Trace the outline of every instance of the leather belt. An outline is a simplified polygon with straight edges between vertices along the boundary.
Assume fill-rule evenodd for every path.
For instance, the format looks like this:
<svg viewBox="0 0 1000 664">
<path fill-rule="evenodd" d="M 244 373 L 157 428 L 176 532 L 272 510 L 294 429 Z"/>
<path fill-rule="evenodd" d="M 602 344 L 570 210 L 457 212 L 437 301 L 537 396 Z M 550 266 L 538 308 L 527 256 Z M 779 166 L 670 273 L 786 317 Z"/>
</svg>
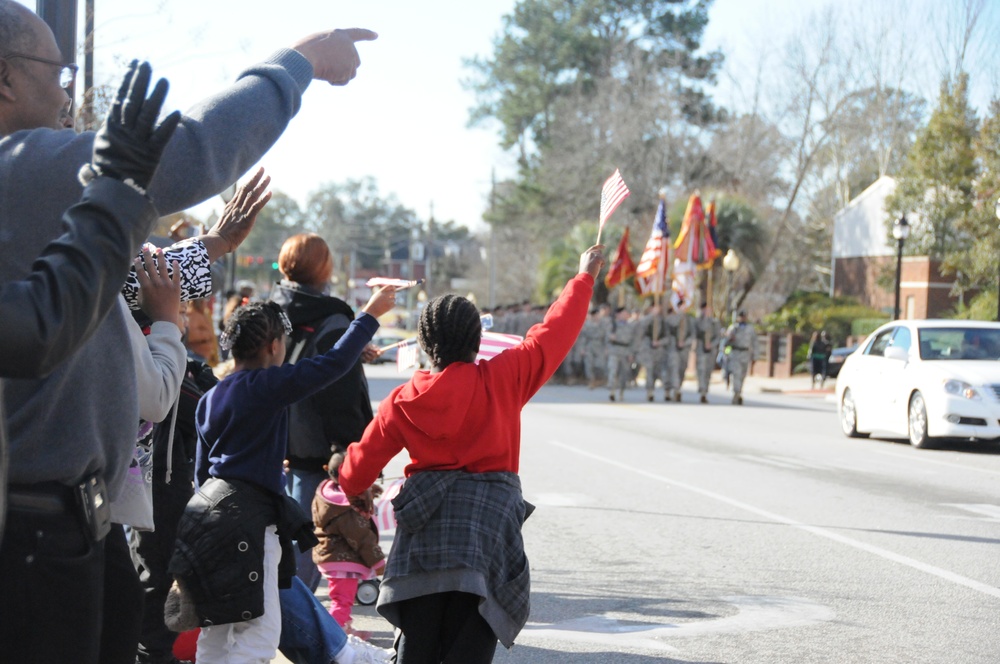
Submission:
<svg viewBox="0 0 1000 664">
<path fill-rule="evenodd" d="M 7 501 L 10 509 L 15 510 L 55 515 L 72 513 L 77 511 L 76 502 L 72 487 L 67 486 L 53 482 L 47 482 L 33 485 L 12 485 L 8 486 Z"/>
</svg>

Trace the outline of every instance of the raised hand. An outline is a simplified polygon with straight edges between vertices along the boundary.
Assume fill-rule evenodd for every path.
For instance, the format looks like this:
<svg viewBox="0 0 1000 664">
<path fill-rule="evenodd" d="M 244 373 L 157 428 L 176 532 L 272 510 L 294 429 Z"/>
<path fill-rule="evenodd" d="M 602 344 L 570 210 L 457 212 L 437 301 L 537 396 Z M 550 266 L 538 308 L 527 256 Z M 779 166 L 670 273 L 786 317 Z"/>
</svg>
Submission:
<svg viewBox="0 0 1000 664">
<path fill-rule="evenodd" d="M 360 65 L 360 57 L 355 46 L 356 41 L 369 41 L 377 39 L 378 34 L 370 30 L 358 28 L 351 28 L 320 32 L 310 35 L 296 43 L 293 48 L 309 60 L 313 67 L 314 79 L 323 80 L 333 85 L 344 86 L 356 76 L 357 69 Z"/>
<path fill-rule="evenodd" d="M 141 256 L 134 259 L 135 274 L 139 284 L 139 300 L 141 308 L 154 322 L 159 321 L 172 322 L 180 327 L 179 310 L 181 293 L 180 282 L 180 264 L 175 260 L 170 267 L 161 249 L 147 245 L 142 248 Z"/>
<path fill-rule="evenodd" d="M 234 251 L 246 238 L 254 226 L 257 215 L 271 198 L 271 192 L 265 191 L 270 183 L 270 176 L 265 176 L 263 168 L 259 168 L 250 180 L 237 188 L 235 195 L 226 205 L 220 219 L 205 235 L 200 237 L 208 251 L 210 260 L 214 260 L 224 254 Z"/>
<path fill-rule="evenodd" d="M 138 188 L 144 193 L 153 177 L 161 156 L 180 119 L 180 113 L 176 111 L 170 114 L 157 127 L 156 123 L 169 86 L 165 79 L 159 79 L 150 97 L 146 97 L 151 75 L 151 69 L 149 63 L 132 60 L 107 118 L 95 136 L 91 168 L 96 174 L 117 179 Z"/>
<path fill-rule="evenodd" d="M 367 313 L 377 318 L 388 312 L 395 306 L 396 298 L 396 286 L 384 286 L 376 290 L 362 311 Z"/>
<path fill-rule="evenodd" d="M 596 280 L 600 270 L 604 267 L 605 261 L 603 254 L 604 245 L 594 245 L 587 250 L 581 255 L 579 269 L 579 273 L 588 273 Z"/>
</svg>

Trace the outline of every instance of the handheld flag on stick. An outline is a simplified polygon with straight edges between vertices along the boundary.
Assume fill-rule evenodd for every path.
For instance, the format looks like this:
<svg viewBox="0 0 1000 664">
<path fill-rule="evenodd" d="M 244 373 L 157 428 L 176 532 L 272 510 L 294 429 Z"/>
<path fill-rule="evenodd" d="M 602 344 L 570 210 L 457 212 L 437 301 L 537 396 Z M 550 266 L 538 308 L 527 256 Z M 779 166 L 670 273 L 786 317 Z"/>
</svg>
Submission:
<svg viewBox="0 0 1000 664">
<path fill-rule="evenodd" d="M 627 226 L 619 244 L 615 252 L 612 263 L 605 277 L 605 284 L 609 290 L 617 286 L 636 273 L 636 267 L 629 253 L 629 229 Z"/>
<path fill-rule="evenodd" d="M 395 286 L 397 291 L 420 285 L 420 284 L 424 283 L 424 279 L 414 280 L 409 280 L 379 277 L 373 277 L 366 282 L 366 286 L 370 287 L 389 286 Z"/>
<path fill-rule="evenodd" d="M 600 244 L 601 232 L 606 221 L 613 213 L 625 198 L 629 196 L 630 192 L 623 180 L 617 168 L 614 173 L 607 179 L 603 186 L 601 196 L 599 230 L 596 244 Z"/>
<path fill-rule="evenodd" d="M 384 533 L 396 530 L 397 525 L 392 503 L 392 499 L 398 495 L 404 484 L 406 478 L 398 478 L 387 484 L 381 496 L 374 501 L 377 511 L 374 519 L 380 533 Z"/>
<path fill-rule="evenodd" d="M 523 337 L 517 335 L 489 332 L 483 332 L 482 338 L 476 360 L 477 365 L 480 361 L 491 359 L 505 350 L 515 347 L 523 341 Z"/>
<path fill-rule="evenodd" d="M 657 295 L 663 293 L 667 287 L 667 273 L 670 262 L 671 245 L 669 228 L 666 219 L 666 203 L 665 196 L 661 195 L 659 204 L 654 219 L 651 233 L 636 269 L 636 285 L 641 295 Z"/>
</svg>

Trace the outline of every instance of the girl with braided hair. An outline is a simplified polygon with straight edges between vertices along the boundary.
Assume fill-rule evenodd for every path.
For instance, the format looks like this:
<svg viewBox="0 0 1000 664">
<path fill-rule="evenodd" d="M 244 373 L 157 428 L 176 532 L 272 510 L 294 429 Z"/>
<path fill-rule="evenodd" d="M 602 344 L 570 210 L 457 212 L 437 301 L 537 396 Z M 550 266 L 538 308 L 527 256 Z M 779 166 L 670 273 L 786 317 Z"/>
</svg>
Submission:
<svg viewBox="0 0 1000 664">
<path fill-rule="evenodd" d="M 349 496 L 364 495 L 394 455 L 405 449 L 409 456 L 404 486 L 393 504 L 398 525 L 380 589 L 377 611 L 397 628 L 396 664 L 462 663 L 483 664 L 493 660 L 498 639 L 508 649 L 528 618 L 529 576 L 520 527 L 529 510 L 522 498 L 519 476 L 520 412 L 526 403 L 556 371 L 572 347 L 587 316 L 594 282 L 605 262 L 599 245 L 581 255 L 579 271 L 548 311 L 543 321 L 529 330 L 523 342 L 486 361 L 475 362 L 482 334 L 478 310 L 468 299 L 448 294 L 428 302 L 418 322 L 418 341 L 434 365 L 430 371 L 420 371 L 381 402 L 376 415 L 359 442 L 349 446 L 338 476 L 341 489 Z"/>
<path fill-rule="evenodd" d="M 378 327 L 377 317 L 393 309 L 396 289 L 389 287 L 377 291 L 340 339 L 328 352 L 290 364 L 283 364 L 290 324 L 278 303 L 254 302 L 235 310 L 220 341 L 235 359 L 234 371 L 201 397 L 196 410 L 197 449 L 194 468 L 197 493 L 189 502 L 178 527 L 176 544 L 169 568 L 178 585 L 183 620 L 167 626 L 191 627 L 190 622 L 202 628 L 197 645 L 198 662 L 269 662 L 274 658 L 282 628 L 278 589 L 279 559 L 293 560 L 290 549 L 282 556 L 281 544 L 295 538 L 301 548 L 315 545 L 311 519 L 284 491 L 283 461 L 286 456 L 289 406 L 335 382 L 353 366 Z M 283 579 L 295 574 L 283 566 Z"/>
</svg>

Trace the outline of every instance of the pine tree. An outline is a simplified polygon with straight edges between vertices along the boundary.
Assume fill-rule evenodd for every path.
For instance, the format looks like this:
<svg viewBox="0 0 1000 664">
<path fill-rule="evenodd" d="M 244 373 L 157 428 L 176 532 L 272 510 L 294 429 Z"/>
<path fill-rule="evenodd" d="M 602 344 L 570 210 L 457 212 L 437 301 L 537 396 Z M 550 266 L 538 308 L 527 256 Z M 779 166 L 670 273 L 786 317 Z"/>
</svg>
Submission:
<svg viewBox="0 0 1000 664">
<path fill-rule="evenodd" d="M 929 255 L 932 259 L 944 261 L 945 269 L 955 268 L 955 259 L 966 252 L 976 237 L 969 232 L 969 217 L 975 202 L 974 184 L 978 171 L 973 144 L 977 136 L 977 118 L 968 101 L 968 76 L 964 72 L 953 81 L 943 81 L 937 107 L 933 112 L 926 127 L 919 133 L 899 177 L 896 192 L 886 203 L 890 216 L 886 221 L 888 238 L 893 220 L 904 214 L 914 226 L 905 247 L 906 253 L 913 255 Z"/>
</svg>

